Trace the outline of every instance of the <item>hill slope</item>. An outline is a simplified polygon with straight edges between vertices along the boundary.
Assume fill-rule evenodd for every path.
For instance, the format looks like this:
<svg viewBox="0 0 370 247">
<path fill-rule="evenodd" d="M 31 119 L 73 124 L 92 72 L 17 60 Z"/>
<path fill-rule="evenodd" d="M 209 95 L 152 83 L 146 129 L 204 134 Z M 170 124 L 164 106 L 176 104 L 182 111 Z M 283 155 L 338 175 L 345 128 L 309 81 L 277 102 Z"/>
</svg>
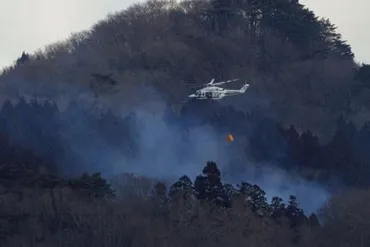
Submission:
<svg viewBox="0 0 370 247">
<path fill-rule="evenodd" d="M 72 35 L 70 39 L 50 46 L 34 54 L 22 54 L 15 65 L 3 71 L 0 77 L 1 97 L 4 103 L 0 113 L 0 167 L 4 172 L 0 180 L 3 189 L 12 180 L 30 183 L 49 175 L 66 178 L 85 172 L 102 172 L 105 177 L 129 172 L 172 182 L 183 175 L 197 176 L 200 168 L 207 160 L 215 160 L 226 185 L 246 180 L 260 185 L 270 197 L 277 195 L 285 199 L 294 193 L 307 211 L 314 211 L 324 203 L 329 195 L 341 189 L 369 187 L 370 161 L 367 148 L 370 142 L 370 128 L 363 114 L 368 112 L 367 89 L 369 65 L 358 65 L 354 63 L 350 46 L 343 41 L 329 20 L 320 20 L 310 11 L 296 1 L 185 1 L 180 3 L 153 1 L 131 7 L 97 23 L 91 30 Z M 184 83 L 204 83 L 214 77 L 224 79 L 238 77 L 249 80 L 251 87 L 244 96 L 227 98 L 219 102 L 196 102 L 183 104 L 189 92 Z M 81 189 L 89 195 L 91 187 L 84 187 L 91 178 L 84 176 L 82 182 L 61 188 L 60 204 L 55 210 L 53 195 L 37 194 L 40 187 L 30 191 L 31 195 L 43 195 L 38 202 L 53 212 L 61 208 L 65 217 L 84 217 L 77 212 L 89 204 L 68 190 Z M 156 204 L 134 200 L 132 208 L 139 205 L 143 212 L 154 212 L 168 216 L 176 211 L 164 211 Z M 326 217 L 334 210 L 338 220 L 348 223 L 338 216 L 344 210 L 337 201 L 327 212 Z M 74 229 L 76 222 L 58 218 L 53 235 L 65 223 Z M 233 220 L 224 229 L 224 239 L 231 238 L 226 232 L 242 223 Z M 244 212 L 248 218 L 251 212 L 234 208 L 229 218 Z M 230 131 L 235 137 L 234 143 L 226 143 L 225 138 Z M 210 208 L 193 204 L 196 210 L 207 213 Z M 264 201 L 265 196 L 262 189 L 256 194 L 250 193 Z M 70 205 L 65 203 L 63 196 L 77 199 Z M 41 219 L 27 211 L 30 222 Z M 272 225 L 268 230 L 280 234 L 278 225 Z M 88 215 L 83 230 L 88 232 L 90 223 Z M 199 225 L 194 231 L 209 229 L 207 225 Z M 215 195 L 208 191 L 205 196 L 212 201 Z M 126 211 L 111 211 L 122 216 L 131 210 Z M 48 230 L 49 226 L 41 224 L 39 229 Z M 313 241 L 315 235 L 302 235 Z M 19 217 L 23 217 L 23 208 L 19 208 Z M 161 234 L 167 234 L 170 230 L 165 227 Z M 287 242 L 297 241 L 289 235 Z M 200 241 L 191 231 L 186 233 Z M 219 217 L 226 217 L 225 212 L 221 210 Z M 146 193 L 152 185 L 146 182 Z M 91 211 L 98 210 L 100 201 Z M 56 185 L 47 179 L 46 185 Z M 367 191 L 360 195 L 367 198 Z M 218 183 L 221 192 L 225 188 Z M 303 231 L 309 231 L 306 224 Z"/>
<path fill-rule="evenodd" d="M 300 128 L 309 129 L 326 133 L 332 129 L 336 119 L 342 112 L 350 116 L 357 113 L 357 108 L 353 106 L 351 90 L 357 65 L 352 61 L 353 55 L 350 48 L 335 31 L 335 27 L 327 20 L 320 20 L 309 10 L 297 2 L 285 1 L 256 3 L 247 1 L 243 2 L 219 1 L 184 1 L 177 4 L 163 1 L 149 1 L 112 15 L 98 23 L 90 30 L 72 35 L 68 40 L 48 46 L 44 50 L 19 60 L 18 65 L 7 70 L 1 78 L 2 92 L 7 96 L 27 95 L 33 97 L 44 97 L 55 100 L 63 101 L 78 97 L 85 98 L 99 96 L 99 104 L 104 103 L 119 110 L 145 102 L 161 99 L 172 104 L 180 104 L 190 92 L 183 83 L 204 83 L 214 77 L 221 79 L 240 77 L 249 81 L 252 85 L 245 96 L 226 100 L 222 103 L 233 105 L 246 112 L 257 110 L 287 124 L 293 124 Z M 109 77 L 96 77 L 91 74 L 112 75 L 113 80 L 109 81 Z M 116 104 L 121 101 L 125 104 Z"/>
<path fill-rule="evenodd" d="M 368 241 L 366 201 L 369 193 L 370 158 L 367 148 L 370 144 L 370 126 L 365 115 L 369 111 L 368 92 L 369 65 L 356 65 L 350 48 L 328 20 L 321 20 L 297 1 L 193 1 L 179 2 L 152 1 L 132 6 L 99 22 L 90 30 L 72 35 L 68 40 L 53 44 L 33 54 L 23 53 L 14 66 L 7 68 L 0 77 L 0 90 L 3 103 L 0 115 L 0 240 L 11 246 L 71 245 L 84 246 L 186 246 L 192 245 L 207 246 L 244 245 L 273 246 L 302 246 L 365 245 Z M 238 77 L 249 80 L 251 86 L 245 95 L 216 102 L 183 103 L 189 92 L 184 83 L 204 83 L 214 77 L 224 79 Z M 84 172 L 100 172 L 109 178 L 117 192 L 117 197 L 109 184 L 98 173 L 72 178 Z M 329 197 L 341 191 L 360 187 L 365 189 L 336 197 L 325 204 Z M 319 208 L 324 223 L 321 227 L 315 214 L 306 216 L 300 207 L 309 213 Z M 236 140 L 229 144 L 225 139 L 228 133 L 232 133 Z M 129 172 L 137 175 L 121 175 Z"/>
<path fill-rule="evenodd" d="M 198 164 L 210 159 L 216 160 L 233 180 L 237 174 L 250 174 L 257 167 L 269 164 L 314 181 L 326 184 L 366 185 L 370 161 L 362 147 L 369 141 L 364 135 L 368 129 L 363 113 L 369 108 L 366 99 L 367 65 L 359 66 L 354 63 L 350 46 L 344 42 L 328 20 L 317 18 L 314 13 L 295 1 L 257 2 L 185 1 L 179 3 L 155 1 L 134 5 L 99 22 L 90 30 L 72 35 L 68 40 L 48 46 L 43 50 L 30 55 L 23 53 L 14 66 L 4 70 L 0 78 L 2 99 L 19 100 L 20 95 L 26 99 L 15 107 L 6 102 L 2 113 L 3 123 L 2 131 L 17 145 L 24 146 L 52 158 L 62 172 L 102 171 L 109 173 L 132 171 L 148 174 L 148 166 L 160 167 L 155 176 L 178 176 L 184 173 L 195 175 Z M 235 77 L 246 78 L 252 85 L 244 96 L 231 97 L 219 102 L 201 102 L 183 104 L 189 90 L 183 85 L 187 82 L 203 83 L 214 77 L 221 79 Z M 48 100 L 57 103 L 52 107 L 26 103 L 29 99 Z M 230 132 L 234 133 L 237 141 L 229 147 L 223 138 Z M 168 171 L 170 163 L 179 165 Z M 38 135 L 46 136 L 41 144 Z M 245 168 L 246 164 L 253 167 L 252 171 Z M 128 120 L 121 118 L 133 113 Z M 186 153 L 186 160 L 178 159 Z M 363 128 L 357 130 L 354 124 Z"/>
</svg>

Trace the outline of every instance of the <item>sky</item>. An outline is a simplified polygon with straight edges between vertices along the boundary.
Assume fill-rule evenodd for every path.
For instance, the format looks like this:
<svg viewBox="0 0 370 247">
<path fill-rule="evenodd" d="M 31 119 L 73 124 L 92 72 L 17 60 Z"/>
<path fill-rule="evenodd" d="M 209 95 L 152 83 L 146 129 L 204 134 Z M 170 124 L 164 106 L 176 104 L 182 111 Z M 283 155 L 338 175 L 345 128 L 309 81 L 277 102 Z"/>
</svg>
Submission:
<svg viewBox="0 0 370 247">
<path fill-rule="evenodd" d="M 48 44 L 68 38 L 71 33 L 86 30 L 109 13 L 122 10 L 133 3 L 138 2 L 137 0 L 26 0 L 0 0 L 0 69 L 11 64 L 21 55 L 22 51 L 30 53 Z M 300 0 L 300 2 L 314 11 L 317 15 L 328 18 L 338 27 L 338 31 L 342 34 L 344 39 L 348 41 L 352 48 L 358 62 L 365 62 L 370 63 L 370 31 L 366 31 L 370 23 L 370 15 L 367 15 L 367 10 L 370 9 L 370 2 L 367 0 Z"/>
<path fill-rule="evenodd" d="M 344 0 L 300 0 L 299 2 L 315 12 L 314 13 L 318 16 L 328 18 L 330 19 L 331 23 L 335 24 L 338 28 L 337 30 L 342 34 L 342 38 L 350 44 L 355 55 L 356 60 L 361 63 L 363 62 L 370 63 L 370 33 L 369 29 L 370 23 L 370 15 L 367 13 L 370 8 L 370 0 L 350 0 L 352 1 Z"/>
</svg>

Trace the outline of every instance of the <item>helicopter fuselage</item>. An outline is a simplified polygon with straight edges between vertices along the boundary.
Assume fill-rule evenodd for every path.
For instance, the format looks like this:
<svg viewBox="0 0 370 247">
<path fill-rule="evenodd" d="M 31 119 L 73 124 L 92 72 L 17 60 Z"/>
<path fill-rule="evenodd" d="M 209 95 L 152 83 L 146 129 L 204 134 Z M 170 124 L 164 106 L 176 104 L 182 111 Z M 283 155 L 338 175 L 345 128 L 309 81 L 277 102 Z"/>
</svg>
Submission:
<svg viewBox="0 0 370 247">
<path fill-rule="evenodd" d="M 214 86 L 210 86 L 196 91 L 194 94 L 189 95 L 190 98 L 203 99 L 203 100 L 210 99 L 217 100 L 222 99 L 225 95 L 225 93 L 223 92 L 227 91 L 223 88 Z"/>
<path fill-rule="evenodd" d="M 241 88 L 237 90 L 231 89 L 226 89 L 219 87 L 213 86 L 209 86 L 202 89 L 198 90 L 193 94 L 189 95 L 189 98 L 204 100 L 208 99 L 217 100 L 224 98 L 226 96 L 232 96 L 239 95 L 245 93 L 245 92 L 249 86 L 249 84 L 245 83 Z"/>
</svg>

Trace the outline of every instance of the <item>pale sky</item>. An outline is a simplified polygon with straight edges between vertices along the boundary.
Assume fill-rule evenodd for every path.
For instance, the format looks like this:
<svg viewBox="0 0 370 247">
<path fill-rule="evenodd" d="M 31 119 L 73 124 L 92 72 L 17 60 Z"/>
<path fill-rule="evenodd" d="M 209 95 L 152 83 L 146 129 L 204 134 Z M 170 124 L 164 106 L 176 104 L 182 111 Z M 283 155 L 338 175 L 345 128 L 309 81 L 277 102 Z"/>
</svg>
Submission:
<svg viewBox="0 0 370 247">
<path fill-rule="evenodd" d="M 343 39 L 348 41 L 355 55 L 355 59 L 359 62 L 363 62 L 370 63 L 370 15 L 368 14 L 370 9 L 370 0 L 301 0 L 299 2 L 315 12 L 317 16 L 328 18 L 330 19 L 331 23 L 335 24 L 338 28 L 337 30 L 342 34 Z"/>
<path fill-rule="evenodd" d="M 48 44 L 68 37 L 70 33 L 81 31 L 87 29 L 99 20 L 105 17 L 108 13 L 118 11 L 137 1 L 138 0 L 0 0 L 0 69 L 14 62 L 21 54 L 24 49 L 27 52 L 32 52 Z M 370 9 L 370 0 L 300 0 L 301 3 L 307 5 L 310 9 L 314 10 L 317 15 L 329 18 L 332 22 L 338 26 L 338 30 L 342 33 L 344 39 L 348 40 L 359 62 L 365 62 L 370 63 L 370 32 L 368 27 L 370 26 L 370 16 L 367 11 Z"/>
</svg>

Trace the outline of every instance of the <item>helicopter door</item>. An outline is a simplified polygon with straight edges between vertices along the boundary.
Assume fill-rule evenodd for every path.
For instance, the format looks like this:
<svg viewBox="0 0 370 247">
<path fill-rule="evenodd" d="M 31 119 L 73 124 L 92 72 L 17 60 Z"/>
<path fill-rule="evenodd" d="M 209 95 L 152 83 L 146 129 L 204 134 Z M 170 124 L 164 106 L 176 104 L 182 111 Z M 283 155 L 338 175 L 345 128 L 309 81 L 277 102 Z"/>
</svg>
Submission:
<svg viewBox="0 0 370 247">
<path fill-rule="evenodd" d="M 212 92 L 206 92 L 206 97 L 209 99 L 213 98 L 212 97 Z"/>
</svg>

